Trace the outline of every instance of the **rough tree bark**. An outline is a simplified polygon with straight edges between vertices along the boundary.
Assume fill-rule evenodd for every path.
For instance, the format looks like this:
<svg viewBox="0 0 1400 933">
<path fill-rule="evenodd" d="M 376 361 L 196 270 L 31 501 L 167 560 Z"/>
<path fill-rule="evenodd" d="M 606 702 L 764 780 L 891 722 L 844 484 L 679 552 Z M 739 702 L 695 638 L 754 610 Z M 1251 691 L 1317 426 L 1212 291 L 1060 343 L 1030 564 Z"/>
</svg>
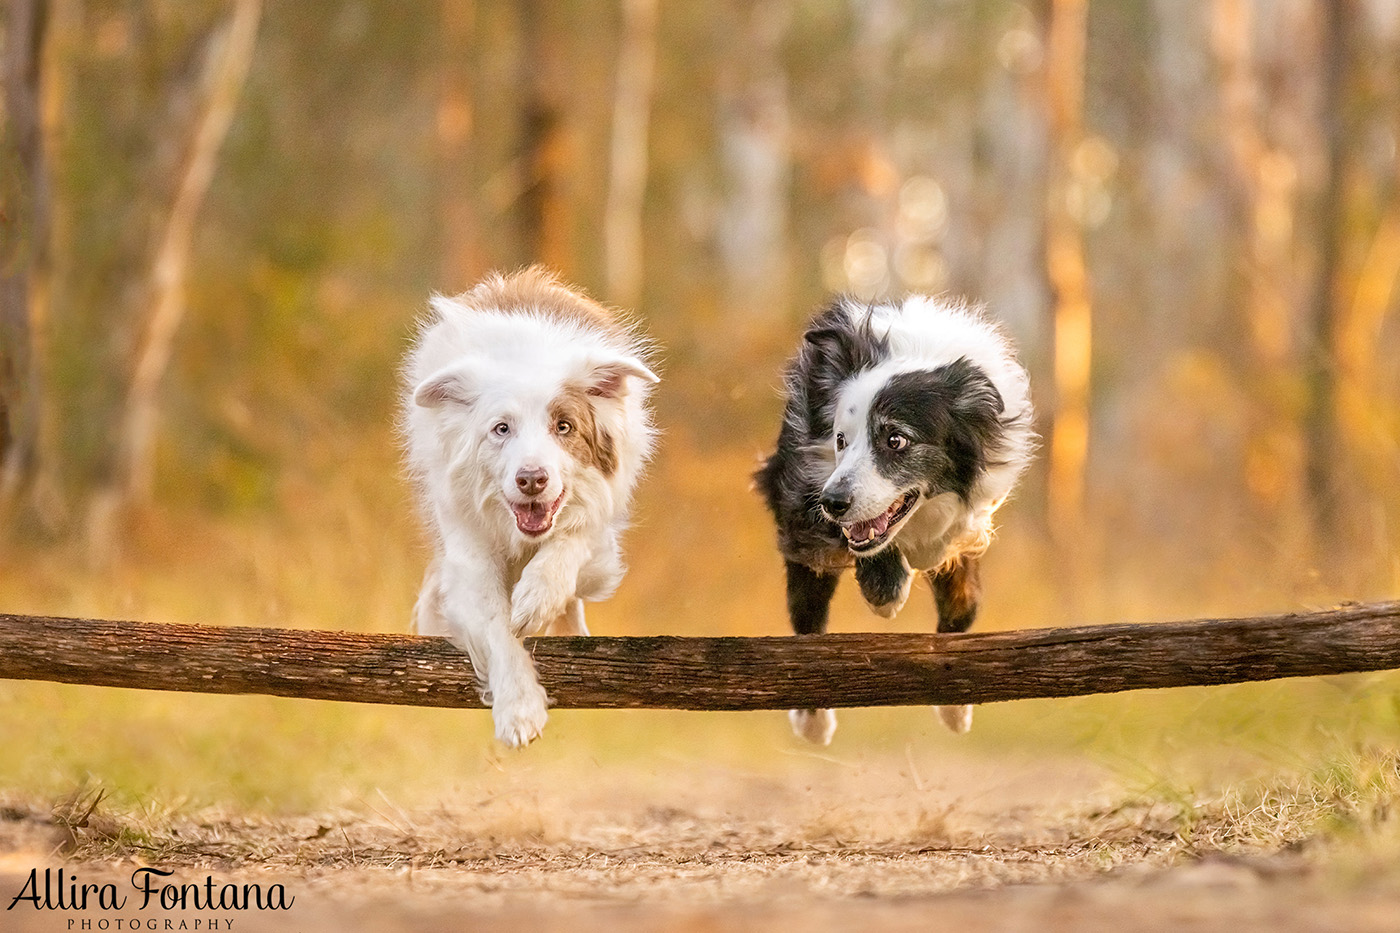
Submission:
<svg viewBox="0 0 1400 933">
<path fill-rule="evenodd" d="M 119 423 L 113 487 L 97 493 L 89 518 L 89 537 L 99 549 L 109 546 L 117 519 L 126 508 L 149 499 L 154 477 L 154 448 L 159 410 L 159 387 L 170 362 L 174 340 L 185 313 L 184 288 L 200 208 L 214 176 L 218 153 L 233 118 L 254 50 L 261 13 L 261 0 L 237 0 L 224 42 L 211 44 L 207 98 L 203 103 L 179 176 L 179 184 L 150 270 L 150 310 L 144 324 Z"/>
<path fill-rule="evenodd" d="M 1087 0 L 1052 0 L 1046 54 L 1046 85 L 1052 165 L 1046 208 L 1046 266 L 1053 296 L 1053 354 L 1054 400 L 1050 424 L 1047 505 L 1052 529 L 1065 536 L 1082 526 L 1085 474 L 1089 444 L 1092 341 L 1092 307 L 1082 225 L 1071 208 L 1071 187 L 1074 183 L 1073 158 L 1084 137 L 1083 118 L 1084 75 L 1087 33 Z"/>
<path fill-rule="evenodd" d="M 909 705 L 952 705 L 1379 670 L 1400 667 L 1400 602 L 1285 615 L 1144 625 L 1110 625 L 978 634 L 850 634 L 768 637 L 549 637 L 525 639 L 546 688 L 558 708 L 658 708 L 740 710 Z M 223 694 L 258 694 L 354 702 L 444 707 L 480 707 L 475 677 L 467 657 L 441 637 L 118 622 L 0 614 L 0 678 Z"/>
<path fill-rule="evenodd" d="M 609 299 L 626 307 L 634 307 L 640 299 L 644 272 L 643 237 L 644 206 L 648 164 L 648 135 L 656 54 L 657 0 L 623 0 L 623 34 L 618 58 L 610 155 L 610 174 L 604 222 L 606 276 Z"/>
</svg>

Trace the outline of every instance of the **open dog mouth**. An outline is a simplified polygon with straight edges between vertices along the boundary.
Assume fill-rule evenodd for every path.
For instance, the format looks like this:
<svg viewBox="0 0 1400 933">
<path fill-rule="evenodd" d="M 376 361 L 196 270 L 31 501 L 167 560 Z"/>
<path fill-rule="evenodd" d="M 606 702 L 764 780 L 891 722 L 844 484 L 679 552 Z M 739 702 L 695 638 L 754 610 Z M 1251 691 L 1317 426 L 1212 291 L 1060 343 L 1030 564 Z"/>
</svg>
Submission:
<svg viewBox="0 0 1400 933">
<path fill-rule="evenodd" d="M 892 531 L 914 509 L 919 497 L 918 490 L 911 490 L 892 504 L 884 513 L 872 519 L 841 525 L 842 533 L 847 540 L 849 550 L 856 553 L 865 553 L 879 548 L 889 537 Z"/>
<path fill-rule="evenodd" d="M 525 503 L 510 503 L 511 508 L 519 531 L 530 537 L 537 537 L 546 533 L 551 529 L 556 515 L 564 500 L 567 491 L 561 491 L 560 495 L 551 503 L 538 500 Z"/>
</svg>

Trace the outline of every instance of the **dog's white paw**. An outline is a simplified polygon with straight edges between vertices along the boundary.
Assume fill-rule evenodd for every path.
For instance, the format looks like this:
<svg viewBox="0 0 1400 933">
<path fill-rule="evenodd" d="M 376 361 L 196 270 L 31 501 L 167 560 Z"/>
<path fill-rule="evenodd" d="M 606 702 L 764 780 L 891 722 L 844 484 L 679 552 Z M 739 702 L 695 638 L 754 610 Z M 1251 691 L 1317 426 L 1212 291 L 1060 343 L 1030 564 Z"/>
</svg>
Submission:
<svg viewBox="0 0 1400 933">
<path fill-rule="evenodd" d="M 830 709 L 820 709 L 816 710 L 789 710 L 789 720 L 795 735 L 817 745 L 825 746 L 830 744 L 837 727 L 836 713 Z"/>
<path fill-rule="evenodd" d="M 510 748 L 522 748 L 540 736 L 547 721 L 547 698 L 542 688 L 519 696 L 508 702 L 498 701 L 492 708 L 496 739 Z"/>
<path fill-rule="evenodd" d="M 953 706 L 935 706 L 935 710 L 946 727 L 956 734 L 965 734 L 971 730 L 973 715 L 973 705 L 955 705 Z"/>
<path fill-rule="evenodd" d="M 899 588 L 899 595 L 888 602 L 878 606 L 867 599 L 864 603 L 870 607 L 870 611 L 884 619 L 893 619 L 909 600 L 909 594 L 914 588 L 914 573 L 909 568 L 909 563 L 902 553 L 899 557 L 899 562 L 904 565 L 904 585 Z"/>
<path fill-rule="evenodd" d="M 540 574 L 525 574 L 516 585 L 511 600 L 511 633 L 518 638 L 540 634 L 567 610 L 573 594 L 563 591 L 560 587 L 552 585 Z"/>
<path fill-rule="evenodd" d="M 874 613 L 886 619 L 894 619 L 907 602 L 911 592 L 914 578 L 914 574 L 910 570 L 906 559 L 901 555 L 900 559 L 906 569 L 906 575 L 900 591 L 896 599 L 881 605 L 877 605 L 867 600 L 867 604 Z"/>
</svg>

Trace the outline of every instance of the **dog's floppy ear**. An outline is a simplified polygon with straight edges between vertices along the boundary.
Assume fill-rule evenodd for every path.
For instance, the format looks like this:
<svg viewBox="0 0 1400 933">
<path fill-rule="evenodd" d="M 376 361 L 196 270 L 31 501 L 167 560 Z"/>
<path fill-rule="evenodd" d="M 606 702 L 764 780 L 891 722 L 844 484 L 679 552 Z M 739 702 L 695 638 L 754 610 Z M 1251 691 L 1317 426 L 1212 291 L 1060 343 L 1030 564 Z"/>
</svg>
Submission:
<svg viewBox="0 0 1400 933">
<path fill-rule="evenodd" d="M 888 337 L 876 333 L 873 319 L 868 315 L 852 319 L 838 302 L 817 318 L 803 335 L 803 354 L 809 367 L 825 369 L 827 376 L 838 382 L 861 370 L 871 367 L 888 353 Z"/>
<path fill-rule="evenodd" d="M 1005 434 L 1003 421 L 1004 401 L 985 371 L 962 358 L 937 370 L 952 396 L 950 410 L 953 415 L 946 443 L 951 456 L 954 488 L 964 500 L 968 499 L 978 476 L 999 457 Z"/>
<path fill-rule="evenodd" d="M 627 377 L 634 377 L 653 384 L 658 383 L 660 378 L 639 360 L 630 356 L 617 356 L 593 360 L 587 366 L 583 380 L 584 389 L 588 395 L 601 398 L 616 399 L 624 397 L 628 391 L 626 381 Z"/>
<path fill-rule="evenodd" d="M 467 367 L 457 364 L 440 370 L 418 385 L 414 390 L 413 399 L 416 405 L 426 408 L 436 408 L 448 403 L 471 405 L 476 400 L 476 393 Z"/>
<path fill-rule="evenodd" d="M 816 347 L 827 349 L 839 347 L 845 337 L 842 330 L 834 326 L 823 326 L 810 329 L 803 334 L 804 341 Z"/>
<path fill-rule="evenodd" d="M 1004 400 L 988 375 L 964 357 L 940 369 L 954 394 L 953 408 L 955 412 L 978 423 L 996 423 L 1005 410 Z"/>
</svg>

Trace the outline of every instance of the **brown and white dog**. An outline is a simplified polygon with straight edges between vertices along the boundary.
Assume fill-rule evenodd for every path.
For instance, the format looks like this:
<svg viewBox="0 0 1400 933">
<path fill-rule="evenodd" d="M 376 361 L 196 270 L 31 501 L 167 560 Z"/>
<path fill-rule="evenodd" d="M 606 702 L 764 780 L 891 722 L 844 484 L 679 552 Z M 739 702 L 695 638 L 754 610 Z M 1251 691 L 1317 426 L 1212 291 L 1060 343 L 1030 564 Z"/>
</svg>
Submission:
<svg viewBox="0 0 1400 933">
<path fill-rule="evenodd" d="M 446 636 L 469 654 L 501 743 L 518 748 L 538 737 L 546 723 L 548 699 L 520 639 L 545 632 L 587 635 L 582 603 L 611 596 L 624 574 L 619 544 L 634 487 L 653 446 L 655 433 L 647 403 L 650 386 L 658 381 L 647 361 L 647 343 L 613 313 L 537 267 L 508 276 L 494 275 L 457 298 L 434 297 L 405 364 L 402 420 L 408 463 L 436 547 L 413 614 L 418 633 Z"/>
</svg>

